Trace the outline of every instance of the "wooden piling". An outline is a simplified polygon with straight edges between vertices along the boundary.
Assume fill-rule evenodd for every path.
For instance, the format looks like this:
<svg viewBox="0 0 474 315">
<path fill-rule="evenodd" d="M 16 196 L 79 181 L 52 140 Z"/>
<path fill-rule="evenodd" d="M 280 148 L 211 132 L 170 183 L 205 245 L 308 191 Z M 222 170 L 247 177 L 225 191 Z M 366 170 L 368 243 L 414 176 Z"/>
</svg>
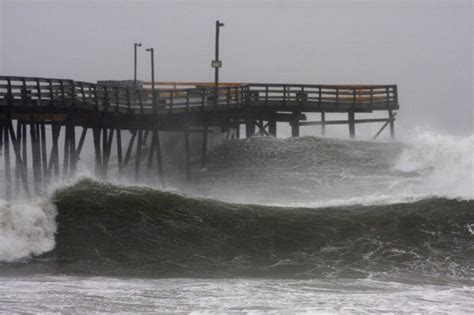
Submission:
<svg viewBox="0 0 474 315">
<path fill-rule="evenodd" d="M 270 136 L 277 137 L 277 124 L 276 119 L 270 119 L 268 122 L 268 126 L 269 134 Z"/>
<path fill-rule="evenodd" d="M 209 127 L 207 122 L 205 122 L 203 126 L 202 136 L 201 151 L 201 168 L 204 169 L 207 165 L 207 155 L 208 139 Z"/>
<path fill-rule="evenodd" d="M 102 167 L 102 155 L 100 143 L 101 128 L 97 126 L 93 128 L 93 137 L 95 156 L 95 175 L 99 177 L 102 177 L 103 172 Z"/>
<path fill-rule="evenodd" d="M 299 137 L 300 133 L 299 116 L 302 114 L 299 112 L 293 112 L 292 115 L 293 117 L 291 123 L 290 122 L 291 127 L 291 131 L 292 137 Z"/>
<path fill-rule="evenodd" d="M 69 166 L 70 158 L 69 154 L 70 146 L 69 142 L 70 138 L 70 129 L 66 124 L 65 128 L 65 132 L 63 152 L 63 178 L 64 180 L 68 178 Z"/>
<path fill-rule="evenodd" d="M 153 132 L 156 133 L 155 144 L 156 157 L 157 161 L 158 176 L 162 186 L 163 188 L 165 185 L 164 175 L 163 166 L 163 162 L 161 146 L 159 130 L 159 122 L 155 124 Z"/>
<path fill-rule="evenodd" d="M 11 200 L 12 195 L 11 188 L 11 180 L 10 159 L 9 137 L 8 127 L 5 123 L 2 127 L 4 128 L 4 133 L 3 131 L 4 139 L 3 143 L 4 149 L 4 162 L 5 182 L 5 186 L 6 200 Z"/>
<path fill-rule="evenodd" d="M 354 139 L 355 137 L 355 114 L 353 110 L 351 110 L 348 112 L 348 116 L 349 134 L 351 139 Z"/>
<path fill-rule="evenodd" d="M 52 146 L 50 154 L 50 158 L 48 168 L 50 175 L 54 170 L 54 175 L 56 178 L 59 177 L 59 138 L 61 127 L 61 125 L 57 124 L 53 124 L 51 125 L 52 129 Z M 26 155 L 25 158 L 26 160 Z"/>
<path fill-rule="evenodd" d="M 246 125 L 246 136 L 247 138 L 251 137 L 255 135 L 256 126 L 254 121 L 253 119 L 251 120 L 247 120 Z"/>
<path fill-rule="evenodd" d="M 118 167 L 119 177 L 122 173 L 123 164 L 122 149 L 121 132 L 120 128 L 117 128 L 116 131 L 116 141 L 117 153 Z"/>
<path fill-rule="evenodd" d="M 155 129 L 153 129 L 151 139 L 151 141 L 148 154 L 147 165 L 147 171 L 150 172 L 153 164 L 153 159 L 155 150 L 156 134 Z"/>
<path fill-rule="evenodd" d="M 325 136 L 326 130 L 326 126 L 325 113 L 323 110 L 321 113 L 321 135 L 324 136 Z"/>
<path fill-rule="evenodd" d="M 40 144 L 42 168 L 43 174 L 42 173 L 44 185 L 46 185 L 49 183 L 50 173 L 49 175 L 49 170 L 47 162 L 47 150 L 46 133 L 46 129 L 44 123 L 41 123 L 39 128 L 40 134 Z"/>
<path fill-rule="evenodd" d="M 32 150 L 33 172 L 33 180 L 35 192 L 38 194 L 42 191 L 42 181 L 41 158 L 39 138 L 39 131 L 38 124 L 34 123 L 30 123 L 30 128 L 31 146 Z"/>
<path fill-rule="evenodd" d="M 77 157 L 76 144 L 75 127 L 72 123 L 68 126 L 70 130 L 69 148 L 70 162 L 70 176 L 73 176 L 76 170 L 77 164 Z"/>
<path fill-rule="evenodd" d="M 137 146 L 136 150 L 135 163 L 135 180 L 138 181 L 140 176 L 141 155 L 142 152 L 143 130 L 139 128 L 138 133 Z"/>
<path fill-rule="evenodd" d="M 235 137 L 237 140 L 240 139 L 240 121 L 237 121 L 235 125 Z"/>
<path fill-rule="evenodd" d="M 3 125 L 0 124 L 0 155 L 3 154 L 3 132 L 4 130 Z"/>
<path fill-rule="evenodd" d="M 27 125 L 24 123 L 22 123 L 22 136 L 23 134 L 22 140 L 22 144 L 21 142 L 22 148 L 22 159 L 24 166 L 25 170 L 26 169 L 28 168 L 27 157 L 28 156 L 27 149 Z"/>
<path fill-rule="evenodd" d="M 107 130 L 105 127 L 103 130 L 104 143 L 103 154 L 103 164 L 102 162 L 103 168 L 103 176 L 105 180 L 107 178 L 108 170 L 108 166 L 110 158 L 111 149 L 113 140 L 114 133 L 114 129 L 111 129 L 107 136 Z"/>
<path fill-rule="evenodd" d="M 22 161 L 18 154 L 15 154 L 16 157 L 15 162 L 15 193 L 17 196 L 20 192 L 21 176 Z M 12 138 L 12 142 L 16 141 L 21 144 L 22 133 L 21 135 L 21 122 L 17 120 L 16 131 L 16 140 L 14 141 Z M 13 145 L 15 146 L 17 144 L 16 143 Z"/>
<path fill-rule="evenodd" d="M 87 127 L 83 127 L 83 129 L 81 135 L 76 151 L 76 160 L 78 161 L 80 158 L 80 156 L 82 149 L 87 133 L 88 128 Z"/>
<path fill-rule="evenodd" d="M 189 126 L 186 125 L 184 129 L 184 135 L 185 155 L 185 161 L 186 177 L 188 182 L 191 182 L 192 179 L 191 162 L 190 140 L 189 135 L 190 135 L 189 130 Z"/>
<path fill-rule="evenodd" d="M 127 149 L 123 165 L 124 168 L 127 167 L 128 164 L 130 159 L 132 149 L 133 149 L 134 144 L 137 133 L 136 129 L 135 131 L 134 129 L 132 132 L 131 130 L 132 136 L 130 139 Z"/>
</svg>

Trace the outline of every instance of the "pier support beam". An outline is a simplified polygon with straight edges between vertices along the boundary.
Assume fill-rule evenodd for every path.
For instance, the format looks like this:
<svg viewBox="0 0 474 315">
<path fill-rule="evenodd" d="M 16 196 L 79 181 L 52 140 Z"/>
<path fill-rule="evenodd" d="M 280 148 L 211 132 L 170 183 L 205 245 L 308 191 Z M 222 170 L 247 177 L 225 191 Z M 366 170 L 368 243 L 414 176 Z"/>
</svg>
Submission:
<svg viewBox="0 0 474 315">
<path fill-rule="evenodd" d="M 293 112 L 293 117 L 291 122 L 290 123 L 291 127 L 291 131 L 292 137 L 299 137 L 300 133 L 299 116 L 302 114 L 299 112 Z"/>
<path fill-rule="evenodd" d="M 140 171 L 141 157 L 143 138 L 143 130 L 141 129 L 139 130 L 138 131 L 138 135 L 135 161 L 135 180 L 138 181 L 140 176 Z"/>
<path fill-rule="evenodd" d="M 8 125 L 5 122 L 2 127 L 3 128 L 4 128 L 3 134 L 4 138 L 3 144 L 4 148 L 3 152 L 4 156 L 4 164 L 5 182 L 5 186 L 6 200 L 11 200 L 12 195 L 11 188 L 11 180 L 10 159 L 9 137 Z"/>
<path fill-rule="evenodd" d="M 155 147 L 157 158 L 156 156 L 157 160 L 158 176 L 162 186 L 163 188 L 165 185 L 164 177 L 163 164 L 162 153 L 161 146 L 159 130 L 159 128 L 158 124 L 157 124 L 154 129 L 154 133 L 156 134 Z"/>
<path fill-rule="evenodd" d="M 395 116 L 392 110 L 390 108 L 388 112 L 389 113 L 389 117 L 390 133 L 391 139 L 395 139 L 395 127 L 394 123 L 395 119 Z"/>
<path fill-rule="evenodd" d="M 237 140 L 240 139 L 240 121 L 237 121 L 235 125 L 235 137 Z"/>
<path fill-rule="evenodd" d="M 270 119 L 268 122 L 269 135 L 275 137 L 277 137 L 277 123 L 275 119 Z"/>
<path fill-rule="evenodd" d="M 325 136 L 326 131 L 326 127 L 325 112 L 321 112 L 321 135 L 324 136 Z"/>
<path fill-rule="evenodd" d="M 118 171 L 120 177 L 122 175 L 123 165 L 122 146 L 121 135 L 121 131 L 118 127 L 116 130 L 116 139 L 117 153 Z"/>
<path fill-rule="evenodd" d="M 207 165 L 207 155 L 208 139 L 209 127 L 207 122 L 205 122 L 203 128 L 202 138 L 201 155 L 201 169 L 205 169 Z"/>
<path fill-rule="evenodd" d="M 353 139 L 355 138 L 355 115 L 354 111 L 350 111 L 348 112 L 349 132 L 350 138 Z"/>
<path fill-rule="evenodd" d="M 15 164 L 15 194 L 17 195 L 20 193 L 21 177 L 22 162 L 20 157 L 18 154 L 14 154 L 16 155 Z M 19 147 L 21 144 L 22 134 L 21 132 L 22 130 L 20 121 L 17 121 L 16 130 L 16 142 L 18 142 L 13 145 L 15 146 L 18 144 Z M 22 135 L 25 136 L 27 135 Z"/>
<path fill-rule="evenodd" d="M 59 177 L 59 146 L 58 141 L 60 133 L 61 127 L 61 126 L 56 124 L 52 124 L 52 146 L 51 150 L 49 163 L 48 167 L 50 175 L 54 170 L 54 175 L 55 177 Z M 24 161 L 26 160 L 26 156 L 24 153 Z"/>
<path fill-rule="evenodd" d="M 95 175 L 99 177 L 101 177 L 103 173 L 102 168 L 102 160 L 103 162 L 100 143 L 100 139 L 101 131 L 100 127 L 94 127 L 93 130 L 93 137 L 95 156 Z"/>
<path fill-rule="evenodd" d="M 256 126 L 254 120 L 252 119 L 246 121 L 246 138 L 247 138 L 251 137 L 255 135 Z"/>
<path fill-rule="evenodd" d="M 77 165 L 77 156 L 76 145 L 75 132 L 75 128 L 73 124 L 71 124 L 66 128 L 69 128 L 69 148 L 70 164 L 70 168 L 69 172 L 70 172 L 69 176 L 72 176 L 75 172 Z"/>
<path fill-rule="evenodd" d="M 189 126 L 185 126 L 184 133 L 185 156 L 185 157 L 186 177 L 188 182 L 191 182 L 192 179 L 191 164 L 190 140 L 189 135 L 190 135 L 189 130 Z"/>
<path fill-rule="evenodd" d="M 41 158 L 39 138 L 39 128 L 38 124 L 32 123 L 30 125 L 31 144 L 32 150 L 33 169 L 34 187 L 36 193 L 39 194 L 42 189 L 41 162 Z M 67 173 L 67 167 L 64 172 Z"/>
<path fill-rule="evenodd" d="M 47 150 L 46 133 L 46 129 L 44 123 L 40 123 L 40 133 L 41 153 L 41 161 L 43 173 L 43 177 L 44 185 L 45 185 L 49 184 L 50 174 L 47 161 Z"/>
</svg>

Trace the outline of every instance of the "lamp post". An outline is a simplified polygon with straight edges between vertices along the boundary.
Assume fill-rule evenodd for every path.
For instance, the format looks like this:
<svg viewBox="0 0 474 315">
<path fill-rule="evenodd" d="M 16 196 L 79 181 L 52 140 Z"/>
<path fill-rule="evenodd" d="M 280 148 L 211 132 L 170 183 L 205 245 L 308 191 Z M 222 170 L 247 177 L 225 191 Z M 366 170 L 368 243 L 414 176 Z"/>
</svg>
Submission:
<svg viewBox="0 0 474 315">
<path fill-rule="evenodd" d="M 154 68 L 154 48 L 149 48 L 145 50 L 148 51 L 149 51 L 151 56 L 151 71 L 152 89 L 152 99 L 153 111 L 156 112 L 155 99 L 155 87 Z"/>
<path fill-rule="evenodd" d="M 218 98 L 218 93 L 219 73 L 219 68 L 222 67 L 222 63 L 219 59 L 219 35 L 220 27 L 224 27 L 224 23 L 221 23 L 218 19 L 216 22 L 216 27 L 215 48 L 215 60 L 212 61 L 211 66 L 216 69 L 215 70 L 215 101 L 217 106 Z"/>
<path fill-rule="evenodd" d="M 143 45 L 140 43 L 134 43 L 134 88 L 138 87 L 137 86 L 137 53 L 137 47 L 141 47 Z"/>
</svg>

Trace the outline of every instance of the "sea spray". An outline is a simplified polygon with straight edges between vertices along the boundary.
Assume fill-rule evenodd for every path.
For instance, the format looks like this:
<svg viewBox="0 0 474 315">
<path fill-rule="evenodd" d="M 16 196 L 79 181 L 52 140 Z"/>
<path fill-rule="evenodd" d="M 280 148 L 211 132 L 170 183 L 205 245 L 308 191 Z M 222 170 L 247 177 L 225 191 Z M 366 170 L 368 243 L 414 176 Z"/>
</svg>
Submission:
<svg viewBox="0 0 474 315">
<path fill-rule="evenodd" d="M 38 200 L 29 202 L 18 202 L 13 204 L 9 204 L 5 201 L 1 201 L 0 206 L 0 262 L 11 262 L 28 259 L 32 256 L 41 254 L 49 251 L 53 249 L 55 244 L 56 222 L 56 207 L 48 200 Z"/>
<path fill-rule="evenodd" d="M 418 180 L 405 187 L 412 195 L 419 194 L 438 196 L 444 196 L 454 198 L 459 198 L 474 199 L 474 135 L 463 137 L 458 137 L 438 134 L 431 132 L 418 130 L 412 138 L 407 142 L 395 163 L 394 168 L 396 170 L 415 173 L 419 176 Z"/>
</svg>

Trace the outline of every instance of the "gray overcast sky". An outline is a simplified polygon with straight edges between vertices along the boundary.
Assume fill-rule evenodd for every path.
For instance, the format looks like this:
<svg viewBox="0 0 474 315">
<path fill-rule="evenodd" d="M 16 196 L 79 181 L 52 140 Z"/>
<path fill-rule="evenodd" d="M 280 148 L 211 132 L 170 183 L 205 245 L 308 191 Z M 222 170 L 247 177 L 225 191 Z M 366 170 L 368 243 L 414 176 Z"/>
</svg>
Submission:
<svg viewBox="0 0 474 315">
<path fill-rule="evenodd" d="M 132 1 L 0 0 L 0 74 L 71 78 L 79 80 L 94 81 L 102 79 L 130 79 L 133 75 L 133 42 L 143 42 L 145 47 L 154 47 L 157 52 L 157 79 L 163 81 L 211 81 L 214 76 L 209 64 L 213 54 L 215 20 L 220 19 L 226 24 L 221 33 L 221 58 L 223 62 L 222 81 L 316 83 L 395 83 L 399 85 L 401 109 L 400 120 L 404 126 L 426 125 L 456 133 L 473 134 L 473 1 L 452 0 L 440 1 L 289 1 Z M 143 49 L 139 54 L 139 78 L 149 80 L 149 60 Z"/>
</svg>

